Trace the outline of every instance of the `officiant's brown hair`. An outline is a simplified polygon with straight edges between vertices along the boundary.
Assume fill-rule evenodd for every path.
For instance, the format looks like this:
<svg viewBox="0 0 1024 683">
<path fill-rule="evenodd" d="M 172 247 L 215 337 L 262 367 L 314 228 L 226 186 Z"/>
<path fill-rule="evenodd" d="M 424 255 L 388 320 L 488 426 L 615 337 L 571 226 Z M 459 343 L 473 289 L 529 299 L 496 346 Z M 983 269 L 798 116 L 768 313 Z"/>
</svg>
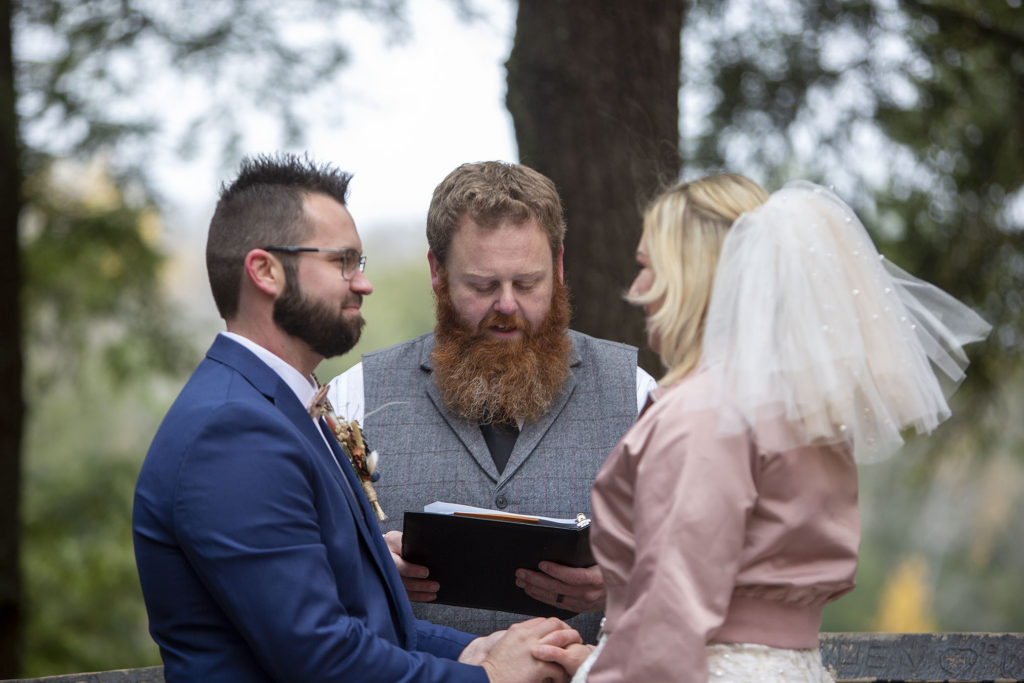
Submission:
<svg viewBox="0 0 1024 683">
<path fill-rule="evenodd" d="M 538 171 L 523 165 L 497 161 L 462 164 L 454 170 L 435 188 L 428 211 L 426 232 L 429 248 L 441 265 L 445 264 L 449 246 L 463 216 L 467 216 L 480 226 L 486 228 L 497 228 L 506 221 L 518 225 L 535 218 L 547 236 L 553 259 L 557 259 L 562 247 L 565 231 L 561 201 L 553 182 Z"/>
<path fill-rule="evenodd" d="M 237 178 L 230 184 L 222 184 L 219 200 L 210 224 L 206 249 L 206 264 L 213 297 L 221 317 L 227 320 L 237 313 L 240 285 L 244 272 L 244 258 L 251 250 L 271 246 L 299 245 L 309 234 L 311 227 L 303 217 L 304 196 L 311 194 L 326 194 L 345 206 L 350 175 L 329 164 L 317 164 L 306 155 L 278 154 L 243 158 Z M 287 279 L 297 278 L 297 268 L 291 259 L 283 258 L 281 262 Z"/>
</svg>

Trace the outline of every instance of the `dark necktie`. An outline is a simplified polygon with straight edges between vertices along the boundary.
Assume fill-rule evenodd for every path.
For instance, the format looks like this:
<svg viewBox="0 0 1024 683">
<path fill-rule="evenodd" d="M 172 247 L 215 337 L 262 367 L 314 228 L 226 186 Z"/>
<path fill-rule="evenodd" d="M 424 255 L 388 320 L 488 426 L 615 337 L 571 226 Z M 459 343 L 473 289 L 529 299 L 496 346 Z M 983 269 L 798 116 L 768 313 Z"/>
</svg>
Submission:
<svg viewBox="0 0 1024 683">
<path fill-rule="evenodd" d="M 498 472 L 502 473 L 508 461 L 518 436 L 519 430 L 516 422 L 510 423 L 491 423 L 480 425 L 480 428 Z"/>
</svg>

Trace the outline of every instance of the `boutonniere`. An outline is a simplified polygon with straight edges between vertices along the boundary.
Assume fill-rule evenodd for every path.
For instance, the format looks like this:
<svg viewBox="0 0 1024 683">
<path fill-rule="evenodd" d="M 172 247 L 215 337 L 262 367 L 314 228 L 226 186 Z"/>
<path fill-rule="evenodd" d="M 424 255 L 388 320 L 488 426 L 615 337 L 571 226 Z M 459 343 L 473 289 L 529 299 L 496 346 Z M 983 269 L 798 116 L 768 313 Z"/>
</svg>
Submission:
<svg viewBox="0 0 1024 683">
<path fill-rule="evenodd" d="M 369 449 L 366 443 L 359 423 L 355 420 L 347 421 L 337 415 L 327 398 L 328 385 L 322 385 L 318 390 L 308 411 L 315 420 L 324 417 L 331 431 L 360 479 L 364 493 L 375 512 L 379 521 L 387 520 L 387 516 L 380 505 L 373 484 L 379 477 L 376 468 L 379 456 L 377 452 Z"/>
</svg>

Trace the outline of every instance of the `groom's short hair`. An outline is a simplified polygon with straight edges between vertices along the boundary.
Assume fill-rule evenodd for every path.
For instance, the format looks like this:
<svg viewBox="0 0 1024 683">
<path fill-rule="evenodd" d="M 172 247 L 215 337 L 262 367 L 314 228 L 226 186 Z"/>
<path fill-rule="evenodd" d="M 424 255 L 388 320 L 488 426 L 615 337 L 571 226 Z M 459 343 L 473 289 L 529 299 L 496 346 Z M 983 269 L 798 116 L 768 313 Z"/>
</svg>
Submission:
<svg viewBox="0 0 1024 683">
<path fill-rule="evenodd" d="M 350 175 L 329 164 L 317 164 L 305 156 L 282 154 L 273 156 L 263 155 L 243 158 L 237 178 L 231 184 L 222 184 L 220 197 L 210 224 L 206 252 L 207 271 L 215 303 L 222 318 L 229 319 L 237 313 L 240 284 L 243 276 L 245 255 L 253 249 L 274 245 L 299 245 L 308 235 L 310 227 L 303 218 L 303 203 L 305 195 L 318 193 L 327 195 L 345 206 Z M 294 277 L 295 266 L 291 261 L 284 260 L 286 278 Z"/>
</svg>

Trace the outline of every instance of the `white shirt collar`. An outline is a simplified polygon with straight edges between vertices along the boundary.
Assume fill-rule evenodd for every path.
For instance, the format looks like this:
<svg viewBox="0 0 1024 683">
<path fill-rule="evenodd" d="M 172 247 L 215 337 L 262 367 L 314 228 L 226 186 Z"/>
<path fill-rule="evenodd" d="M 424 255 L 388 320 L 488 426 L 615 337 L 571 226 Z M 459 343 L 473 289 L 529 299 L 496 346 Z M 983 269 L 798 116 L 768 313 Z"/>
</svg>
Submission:
<svg viewBox="0 0 1024 683">
<path fill-rule="evenodd" d="M 313 377 L 307 377 L 278 356 L 251 340 L 236 333 L 225 331 L 220 334 L 242 345 L 253 353 L 276 373 L 293 391 L 303 406 L 308 407 L 317 391 Z"/>
</svg>

